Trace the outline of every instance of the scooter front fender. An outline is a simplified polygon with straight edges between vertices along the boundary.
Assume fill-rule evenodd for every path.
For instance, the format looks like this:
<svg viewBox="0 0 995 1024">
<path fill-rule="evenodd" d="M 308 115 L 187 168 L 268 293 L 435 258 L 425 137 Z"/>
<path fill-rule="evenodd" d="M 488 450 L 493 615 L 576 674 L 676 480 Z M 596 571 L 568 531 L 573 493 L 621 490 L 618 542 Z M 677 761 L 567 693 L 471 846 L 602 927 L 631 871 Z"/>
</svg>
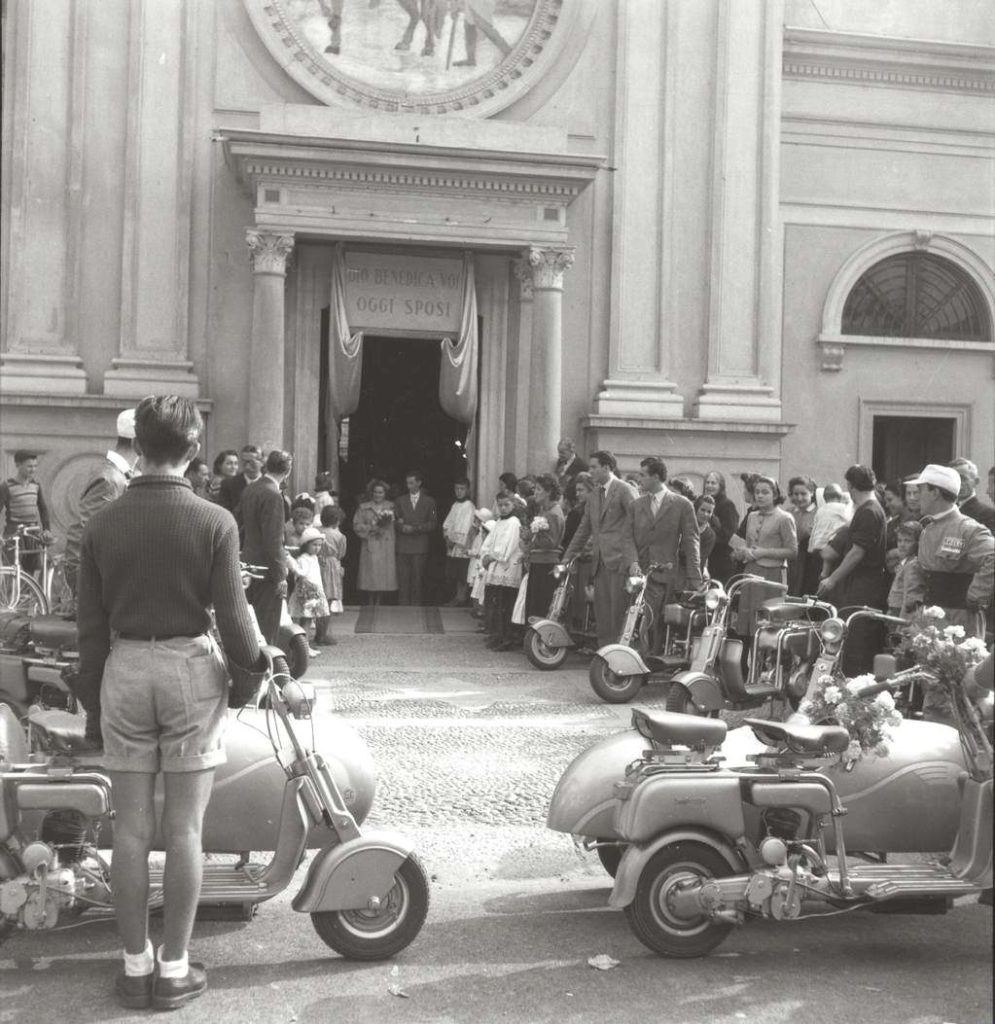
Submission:
<svg viewBox="0 0 995 1024">
<path fill-rule="evenodd" d="M 552 648 L 566 648 L 575 646 L 575 642 L 563 624 L 552 619 L 535 617 L 529 620 L 529 627 L 535 631 L 546 646 Z"/>
<path fill-rule="evenodd" d="M 640 876 L 651 858 L 663 847 L 682 841 L 700 843 L 715 851 L 726 861 L 733 873 L 746 870 L 746 866 L 730 841 L 724 837 L 703 829 L 691 828 L 678 828 L 667 832 L 645 845 L 629 845 L 623 854 L 616 874 L 614 886 L 609 899 L 609 907 L 621 909 L 629 905 L 634 900 Z"/>
<path fill-rule="evenodd" d="M 607 664 L 609 669 L 618 676 L 646 676 L 650 674 L 650 669 L 637 651 L 628 645 L 616 643 L 607 645 L 599 649 L 597 653 Z"/>
<path fill-rule="evenodd" d="M 717 681 L 713 677 L 701 672 L 687 671 L 676 674 L 671 681 L 672 686 L 683 686 L 690 696 L 692 701 L 701 711 L 708 712 L 721 710 L 726 706 L 722 691 Z"/>
<path fill-rule="evenodd" d="M 413 852 L 413 844 L 399 833 L 383 831 L 367 833 L 349 841 L 320 850 L 312 861 L 305 882 L 292 902 L 293 910 L 306 913 L 367 908 L 371 899 L 384 897 L 395 883 L 395 873 Z"/>
</svg>

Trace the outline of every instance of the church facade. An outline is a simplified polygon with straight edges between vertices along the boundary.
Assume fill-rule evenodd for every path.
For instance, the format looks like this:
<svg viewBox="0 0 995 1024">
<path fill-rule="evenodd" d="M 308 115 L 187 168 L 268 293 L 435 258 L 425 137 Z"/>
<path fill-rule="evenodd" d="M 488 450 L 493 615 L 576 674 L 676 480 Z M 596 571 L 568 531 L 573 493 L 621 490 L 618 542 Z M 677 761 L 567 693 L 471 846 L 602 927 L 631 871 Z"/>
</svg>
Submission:
<svg viewBox="0 0 995 1024">
<path fill-rule="evenodd" d="M 0 456 L 9 472 L 16 448 L 38 450 L 57 525 L 65 528 L 75 493 L 111 440 L 116 413 L 148 394 L 169 391 L 197 398 L 207 418 L 206 455 L 250 442 L 295 452 L 297 491 L 327 467 L 351 490 L 373 472 L 395 478 L 417 463 L 437 488 L 465 469 L 484 496 L 504 469 L 547 471 L 565 434 L 583 451 L 611 448 L 627 470 L 651 453 L 694 480 L 713 469 L 839 479 L 848 463 L 867 462 L 886 477 L 965 454 L 986 470 L 992 461 L 995 292 L 995 32 L 986 5 L 962 0 L 933 5 L 793 0 L 416 0 L 11 0 L 5 12 Z"/>
</svg>

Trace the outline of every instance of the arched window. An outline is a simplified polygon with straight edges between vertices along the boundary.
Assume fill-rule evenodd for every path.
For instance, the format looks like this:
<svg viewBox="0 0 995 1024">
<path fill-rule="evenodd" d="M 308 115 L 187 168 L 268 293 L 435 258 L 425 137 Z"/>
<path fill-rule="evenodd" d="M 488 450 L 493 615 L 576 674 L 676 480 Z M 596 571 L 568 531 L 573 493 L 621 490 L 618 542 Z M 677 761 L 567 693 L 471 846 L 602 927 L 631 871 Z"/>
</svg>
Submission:
<svg viewBox="0 0 995 1024">
<path fill-rule="evenodd" d="M 950 260 L 928 252 L 908 251 L 890 256 L 876 263 L 861 275 L 847 297 L 841 317 L 841 331 L 843 335 L 987 342 L 992 340 L 992 324 L 984 298 L 978 286 L 966 272 Z"/>
</svg>

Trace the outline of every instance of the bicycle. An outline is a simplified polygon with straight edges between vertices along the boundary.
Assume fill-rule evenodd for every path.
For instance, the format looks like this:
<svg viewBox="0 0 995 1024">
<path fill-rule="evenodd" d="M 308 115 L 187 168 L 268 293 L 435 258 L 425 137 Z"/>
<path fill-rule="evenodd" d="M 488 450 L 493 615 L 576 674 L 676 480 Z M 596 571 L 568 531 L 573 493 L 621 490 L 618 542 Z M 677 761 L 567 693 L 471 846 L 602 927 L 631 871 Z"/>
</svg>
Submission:
<svg viewBox="0 0 995 1024">
<path fill-rule="evenodd" d="M 66 587 L 62 557 L 50 558 L 41 527 L 22 525 L 4 542 L 4 552 L 11 552 L 10 564 L 0 565 L 0 611 L 15 611 L 30 615 L 43 615 L 51 612 L 53 591 L 57 592 L 59 605 L 64 604 Z M 30 552 L 39 554 L 41 559 L 41 583 L 21 566 L 21 547 L 26 540 L 31 542 Z M 61 573 L 61 584 L 56 576 Z"/>
</svg>

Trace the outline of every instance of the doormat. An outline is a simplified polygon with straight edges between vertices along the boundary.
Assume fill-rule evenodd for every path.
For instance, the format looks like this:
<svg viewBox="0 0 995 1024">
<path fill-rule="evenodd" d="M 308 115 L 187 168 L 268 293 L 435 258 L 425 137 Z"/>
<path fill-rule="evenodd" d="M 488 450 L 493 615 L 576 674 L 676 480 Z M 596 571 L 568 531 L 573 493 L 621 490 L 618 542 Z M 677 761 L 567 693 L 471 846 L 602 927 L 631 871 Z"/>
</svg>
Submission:
<svg viewBox="0 0 995 1024">
<path fill-rule="evenodd" d="M 362 606 L 355 628 L 355 634 L 440 634 L 444 633 L 441 615 L 438 607 L 402 606 Z"/>
</svg>

